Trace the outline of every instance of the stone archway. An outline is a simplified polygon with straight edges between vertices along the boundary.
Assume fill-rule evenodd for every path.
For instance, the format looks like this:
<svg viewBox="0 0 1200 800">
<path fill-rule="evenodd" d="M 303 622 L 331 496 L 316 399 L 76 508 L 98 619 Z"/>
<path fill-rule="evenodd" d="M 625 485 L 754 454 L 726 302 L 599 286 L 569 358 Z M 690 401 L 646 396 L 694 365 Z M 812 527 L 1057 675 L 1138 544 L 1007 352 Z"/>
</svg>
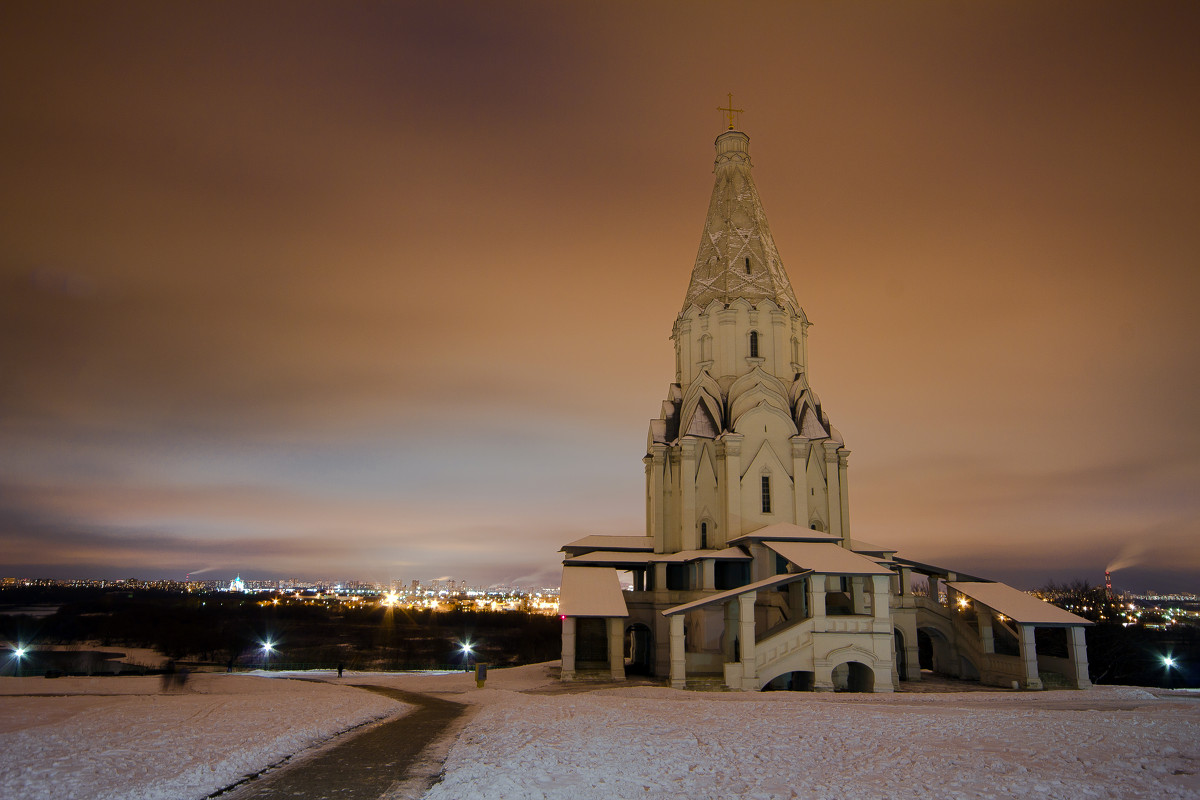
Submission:
<svg viewBox="0 0 1200 800">
<path fill-rule="evenodd" d="M 874 691 L 875 677 L 874 670 L 868 665 L 858 661 L 848 661 L 838 664 L 832 671 L 832 678 L 835 692 L 854 692 L 869 693 Z"/>
</svg>

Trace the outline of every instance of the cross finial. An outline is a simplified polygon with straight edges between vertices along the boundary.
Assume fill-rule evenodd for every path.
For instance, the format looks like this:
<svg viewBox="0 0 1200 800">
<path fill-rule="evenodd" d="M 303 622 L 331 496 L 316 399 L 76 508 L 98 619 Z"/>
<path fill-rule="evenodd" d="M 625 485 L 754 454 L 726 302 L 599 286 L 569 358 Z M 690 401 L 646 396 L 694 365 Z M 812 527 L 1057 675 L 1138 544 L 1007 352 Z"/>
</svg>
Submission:
<svg viewBox="0 0 1200 800">
<path fill-rule="evenodd" d="M 725 112 L 728 122 L 728 130 L 735 130 L 735 115 L 745 112 L 743 109 L 733 108 L 732 103 L 732 93 L 728 93 L 728 107 L 718 107 L 717 111 Z"/>
</svg>

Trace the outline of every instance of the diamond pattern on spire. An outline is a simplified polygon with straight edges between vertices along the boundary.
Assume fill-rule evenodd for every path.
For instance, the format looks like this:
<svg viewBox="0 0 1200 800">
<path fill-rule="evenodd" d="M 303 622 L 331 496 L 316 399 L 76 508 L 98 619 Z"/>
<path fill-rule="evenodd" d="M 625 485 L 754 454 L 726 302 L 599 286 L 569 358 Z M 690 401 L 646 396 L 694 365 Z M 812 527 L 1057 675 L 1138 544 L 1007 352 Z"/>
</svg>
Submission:
<svg viewBox="0 0 1200 800">
<path fill-rule="evenodd" d="M 714 188 L 696 260 L 683 307 L 684 311 L 692 305 L 705 307 L 716 299 L 726 305 L 739 297 L 755 304 L 766 298 L 797 313 L 799 306 L 774 242 L 752 177 L 748 151 L 748 136 L 738 131 L 728 131 L 717 138 Z"/>
</svg>

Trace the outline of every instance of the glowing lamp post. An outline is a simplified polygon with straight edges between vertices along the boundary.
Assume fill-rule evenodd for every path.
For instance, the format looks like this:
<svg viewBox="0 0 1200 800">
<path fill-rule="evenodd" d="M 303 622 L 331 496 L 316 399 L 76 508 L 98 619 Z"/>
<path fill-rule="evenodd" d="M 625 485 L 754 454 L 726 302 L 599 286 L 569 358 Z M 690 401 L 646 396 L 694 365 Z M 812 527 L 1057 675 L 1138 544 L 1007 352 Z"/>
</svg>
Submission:
<svg viewBox="0 0 1200 800">
<path fill-rule="evenodd" d="M 16 676 L 20 678 L 23 659 L 26 657 L 27 651 L 27 647 L 23 645 L 19 644 L 12 650 L 12 656 L 15 660 L 16 664 Z"/>
<path fill-rule="evenodd" d="M 271 655 L 275 648 L 273 643 L 269 640 L 262 643 L 262 650 L 264 662 L 264 669 L 269 670 L 269 660 Z"/>
</svg>

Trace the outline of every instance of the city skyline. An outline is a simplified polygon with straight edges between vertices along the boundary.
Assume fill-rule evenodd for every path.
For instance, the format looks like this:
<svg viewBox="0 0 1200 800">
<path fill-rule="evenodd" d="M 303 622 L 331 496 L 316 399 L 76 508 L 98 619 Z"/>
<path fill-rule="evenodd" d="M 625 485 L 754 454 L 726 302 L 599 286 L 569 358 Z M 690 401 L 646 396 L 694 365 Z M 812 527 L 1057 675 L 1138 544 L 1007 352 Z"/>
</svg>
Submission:
<svg viewBox="0 0 1200 800">
<path fill-rule="evenodd" d="M 61 11 L 28 4 L 0 10 L 1 147 L 0 253 L 0 573 L 24 577 L 174 577 L 206 571 L 342 575 L 374 580 L 450 573 L 473 584 L 558 585 L 560 543 L 590 534 L 642 534 L 645 429 L 674 373 L 669 328 L 682 303 L 711 185 L 711 149 L 731 90 L 784 267 L 810 320 L 811 383 L 849 444 L 854 536 L 1026 588 L 1113 571 L 1118 586 L 1200 591 L 1200 385 L 1196 211 L 1200 11 L 1190 3 L 1096 3 L 997 6 L 757 4 L 737 16 L 680 12 L 675 4 L 568 6 L 517 3 L 485 8 L 260 3 L 242 8 L 118 4 Z"/>
</svg>

